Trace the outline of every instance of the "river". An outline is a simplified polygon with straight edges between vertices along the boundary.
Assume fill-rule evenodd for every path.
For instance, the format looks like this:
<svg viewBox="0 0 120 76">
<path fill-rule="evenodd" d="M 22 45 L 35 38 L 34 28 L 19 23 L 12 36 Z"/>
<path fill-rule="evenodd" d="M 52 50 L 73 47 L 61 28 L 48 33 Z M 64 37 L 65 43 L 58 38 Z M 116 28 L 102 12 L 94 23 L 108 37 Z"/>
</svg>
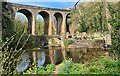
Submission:
<svg viewBox="0 0 120 76">
<path fill-rule="evenodd" d="M 64 59 L 72 58 L 72 60 L 76 63 L 88 63 L 92 60 L 100 56 L 108 56 L 114 58 L 114 54 L 108 50 L 106 50 L 95 48 L 90 49 L 86 48 L 72 48 L 66 49 L 68 48 L 53 47 L 49 47 L 49 49 L 33 50 L 26 50 L 22 57 L 21 61 L 17 63 L 17 67 L 16 67 L 18 72 L 22 72 L 24 71 L 30 66 L 34 63 L 39 67 L 45 65 L 53 63 L 53 64 L 57 64 L 61 63 Z"/>
</svg>

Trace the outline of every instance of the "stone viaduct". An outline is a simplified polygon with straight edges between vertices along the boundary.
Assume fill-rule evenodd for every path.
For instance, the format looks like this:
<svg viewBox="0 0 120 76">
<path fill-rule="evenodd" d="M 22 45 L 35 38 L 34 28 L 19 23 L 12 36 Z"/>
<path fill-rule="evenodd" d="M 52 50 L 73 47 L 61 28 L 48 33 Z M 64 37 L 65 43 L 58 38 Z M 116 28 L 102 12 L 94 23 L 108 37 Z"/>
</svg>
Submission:
<svg viewBox="0 0 120 76">
<path fill-rule="evenodd" d="M 11 3 L 13 11 L 14 18 L 15 18 L 15 14 L 18 12 L 22 13 L 27 17 L 28 21 L 28 29 L 27 29 L 29 34 L 36 35 L 36 17 L 38 14 L 42 16 L 44 20 L 44 34 L 47 35 L 53 35 L 53 31 L 54 29 L 57 35 L 66 34 L 64 33 L 69 32 L 69 25 L 67 24 L 67 20 L 68 16 L 70 13 L 70 9 L 62 9 L 50 8 L 35 6 L 27 5 L 17 4 Z"/>
</svg>

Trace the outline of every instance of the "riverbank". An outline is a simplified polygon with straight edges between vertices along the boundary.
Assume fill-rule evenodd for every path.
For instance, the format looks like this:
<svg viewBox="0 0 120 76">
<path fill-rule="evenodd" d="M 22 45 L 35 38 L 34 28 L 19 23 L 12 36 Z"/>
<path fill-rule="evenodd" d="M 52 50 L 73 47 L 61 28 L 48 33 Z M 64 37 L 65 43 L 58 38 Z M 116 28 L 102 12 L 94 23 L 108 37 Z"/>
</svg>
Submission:
<svg viewBox="0 0 120 76">
<path fill-rule="evenodd" d="M 87 64 L 75 63 L 71 60 L 73 59 L 69 59 L 65 60 L 60 64 L 59 65 L 49 64 L 46 66 L 42 66 L 37 69 L 35 68 L 32 69 L 30 68 L 25 72 L 22 74 L 39 74 L 43 75 L 50 74 L 58 74 L 62 75 L 67 74 L 119 74 L 118 65 L 118 61 L 105 56 L 101 56 L 97 58 L 96 58 L 89 63 Z M 58 69 L 56 71 L 56 67 L 60 69 Z"/>
</svg>

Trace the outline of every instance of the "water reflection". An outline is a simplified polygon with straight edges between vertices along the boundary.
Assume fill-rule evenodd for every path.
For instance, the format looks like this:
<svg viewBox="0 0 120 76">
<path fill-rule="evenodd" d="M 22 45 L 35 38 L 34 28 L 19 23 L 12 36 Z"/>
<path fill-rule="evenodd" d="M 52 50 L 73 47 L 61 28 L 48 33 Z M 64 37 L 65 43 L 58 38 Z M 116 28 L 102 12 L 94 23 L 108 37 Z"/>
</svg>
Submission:
<svg viewBox="0 0 120 76">
<path fill-rule="evenodd" d="M 54 64 L 58 64 L 62 62 L 63 61 L 63 57 L 62 54 L 61 49 L 54 49 L 53 47 L 54 57 L 53 55 L 54 60 Z"/>
<path fill-rule="evenodd" d="M 54 48 L 56 47 L 50 49 L 47 51 L 51 51 L 49 53 L 51 63 L 57 64 L 61 63 L 64 59 L 71 58 L 72 58 L 72 60 L 76 63 L 87 63 L 94 59 L 95 58 L 99 57 L 100 56 L 108 56 L 112 58 L 114 58 L 114 54 L 108 50 L 104 50 L 99 48 L 68 48 L 70 49 L 66 48 L 56 48 L 58 47 Z"/>
<path fill-rule="evenodd" d="M 29 57 L 30 58 L 28 54 L 26 52 L 22 57 L 21 61 L 17 63 L 17 67 L 16 68 L 18 72 L 22 72 L 27 69 L 28 65 L 29 66 L 30 61 Z"/>
<path fill-rule="evenodd" d="M 37 61 L 38 65 L 38 67 L 42 66 L 45 62 L 45 52 L 43 51 L 38 51 L 37 55 L 38 59 Z"/>
<path fill-rule="evenodd" d="M 26 70 L 32 63 L 37 62 L 37 66 L 39 67 L 43 65 L 45 62 L 45 51 L 35 51 L 37 50 L 33 51 L 32 50 L 30 51 L 26 51 L 23 55 L 20 61 L 20 62 L 17 63 L 17 67 L 16 68 L 18 72 L 22 72 Z"/>
<path fill-rule="evenodd" d="M 97 57 L 102 56 L 109 56 L 113 58 L 114 58 L 114 54 L 108 50 L 97 49 L 95 48 L 91 49 L 85 48 L 70 48 L 72 49 L 68 48 L 70 49 L 62 48 L 55 47 L 51 47 L 47 49 L 43 49 L 35 51 L 36 50 L 32 51 L 26 51 L 26 53 L 22 56 L 22 60 L 18 63 L 17 67 L 17 71 L 21 72 L 27 69 L 28 66 L 34 62 L 36 62 L 38 67 L 39 67 L 45 64 L 51 64 L 49 63 L 57 64 L 61 63 L 64 59 L 71 58 L 72 58 L 73 61 L 77 63 L 86 63 Z"/>
</svg>

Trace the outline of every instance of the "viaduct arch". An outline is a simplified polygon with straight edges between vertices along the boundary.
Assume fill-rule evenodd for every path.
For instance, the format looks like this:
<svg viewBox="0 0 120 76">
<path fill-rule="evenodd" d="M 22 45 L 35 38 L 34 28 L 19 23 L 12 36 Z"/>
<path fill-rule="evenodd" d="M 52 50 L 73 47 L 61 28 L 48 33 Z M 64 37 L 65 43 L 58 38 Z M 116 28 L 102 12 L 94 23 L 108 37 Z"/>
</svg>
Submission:
<svg viewBox="0 0 120 76">
<path fill-rule="evenodd" d="M 55 34 L 53 32 L 54 29 L 56 31 L 54 32 L 58 35 L 65 34 L 67 32 L 69 32 L 69 26 L 67 24 L 68 13 L 69 15 L 71 10 L 69 9 L 62 9 L 50 8 L 35 6 L 27 5 L 17 4 L 11 3 L 13 11 L 14 11 L 14 16 L 15 18 L 15 14 L 18 12 L 22 13 L 27 17 L 28 21 L 28 29 L 27 29 L 29 34 L 36 35 L 36 17 L 38 14 L 42 16 L 44 20 L 44 34 L 47 35 L 51 35 Z"/>
<path fill-rule="evenodd" d="M 31 33 L 31 29 L 32 19 L 32 14 L 29 10 L 25 9 L 21 9 L 16 12 L 19 12 L 23 14 L 27 17 L 28 23 L 28 30 L 27 28 L 28 33 Z"/>
<path fill-rule="evenodd" d="M 48 13 L 44 11 L 40 11 L 38 14 L 42 16 L 44 20 L 44 34 L 47 35 L 48 35 L 49 22 L 49 14 Z"/>
</svg>

